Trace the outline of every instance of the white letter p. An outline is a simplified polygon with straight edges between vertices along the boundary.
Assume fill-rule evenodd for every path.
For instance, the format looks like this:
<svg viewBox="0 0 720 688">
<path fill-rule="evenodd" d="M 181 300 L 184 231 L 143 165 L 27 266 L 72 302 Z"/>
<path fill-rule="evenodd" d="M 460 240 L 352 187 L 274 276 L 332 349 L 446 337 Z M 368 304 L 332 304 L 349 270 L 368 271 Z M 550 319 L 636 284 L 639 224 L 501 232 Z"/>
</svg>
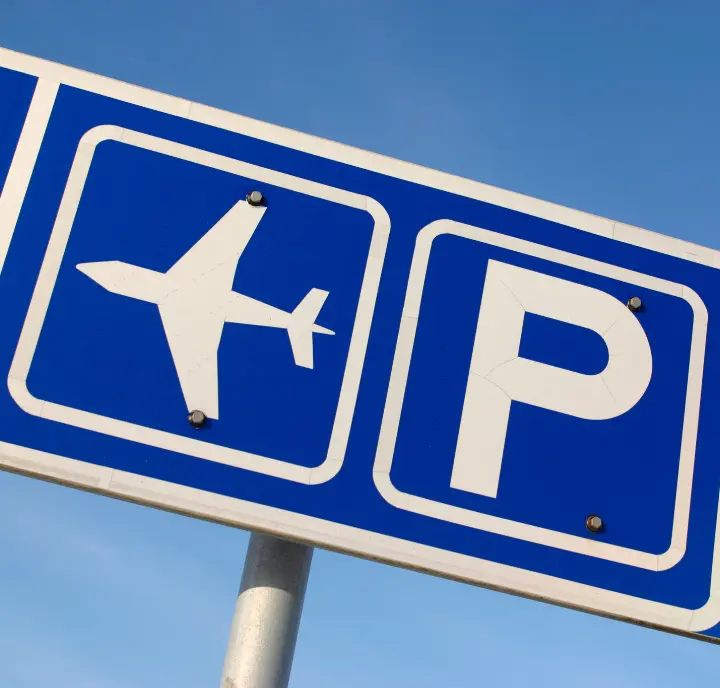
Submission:
<svg viewBox="0 0 720 688">
<path fill-rule="evenodd" d="M 626 412 L 636 404 L 646 391 L 652 374 L 652 356 L 646 334 L 633 313 L 621 302 L 606 292 L 526 269 L 491 260 L 488 264 L 467 384 L 451 480 L 451 487 L 489 497 L 497 497 L 501 468 L 511 404 L 513 400 L 588 420 L 610 419 Z M 519 351 L 525 311 L 592 330 L 603 338 L 609 353 L 607 367 L 597 375 L 587 375 L 519 357 Z"/>
</svg>

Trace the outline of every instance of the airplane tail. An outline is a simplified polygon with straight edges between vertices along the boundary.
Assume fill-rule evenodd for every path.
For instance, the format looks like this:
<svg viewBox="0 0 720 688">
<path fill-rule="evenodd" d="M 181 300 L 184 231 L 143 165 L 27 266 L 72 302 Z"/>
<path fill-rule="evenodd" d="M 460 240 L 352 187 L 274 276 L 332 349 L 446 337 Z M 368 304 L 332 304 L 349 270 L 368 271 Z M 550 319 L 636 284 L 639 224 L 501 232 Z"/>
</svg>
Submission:
<svg viewBox="0 0 720 688">
<path fill-rule="evenodd" d="M 313 333 L 317 333 L 333 335 L 333 331 L 318 325 L 315 322 L 324 304 L 329 292 L 314 288 L 308 293 L 291 314 L 287 330 L 295 362 L 297 366 L 313 369 L 313 342 L 312 337 Z"/>
</svg>

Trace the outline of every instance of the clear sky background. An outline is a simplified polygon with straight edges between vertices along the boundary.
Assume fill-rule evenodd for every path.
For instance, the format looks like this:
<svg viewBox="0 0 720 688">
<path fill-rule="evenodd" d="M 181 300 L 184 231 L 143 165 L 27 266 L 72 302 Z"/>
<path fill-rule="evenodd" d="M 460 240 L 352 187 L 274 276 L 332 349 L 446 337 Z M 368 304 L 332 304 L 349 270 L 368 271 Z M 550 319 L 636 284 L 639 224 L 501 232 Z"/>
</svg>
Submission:
<svg viewBox="0 0 720 688">
<path fill-rule="evenodd" d="M 658 231 L 718 248 L 718 161 L 720 157 L 720 5 L 712 0 L 606 0 L 597 4 L 572 0 L 279 0 L 0 0 L 0 45 Z M 4 688 L 192 688 L 217 685 L 248 536 L 243 532 L 0 473 L 0 685 Z M 314 561 L 291 684 L 292 688 L 512 687 L 595 688 L 716 686 L 720 681 L 720 647 L 347 557 L 318 551 Z"/>
</svg>

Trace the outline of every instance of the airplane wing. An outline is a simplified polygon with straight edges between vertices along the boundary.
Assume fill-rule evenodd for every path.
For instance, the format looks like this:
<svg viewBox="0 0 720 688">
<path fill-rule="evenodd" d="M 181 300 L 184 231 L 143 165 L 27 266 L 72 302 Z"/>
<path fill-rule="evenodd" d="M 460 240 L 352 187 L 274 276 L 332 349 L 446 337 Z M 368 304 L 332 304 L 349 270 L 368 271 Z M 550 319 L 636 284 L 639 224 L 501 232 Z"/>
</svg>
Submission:
<svg viewBox="0 0 720 688">
<path fill-rule="evenodd" d="M 172 288 L 163 274 L 142 267 L 129 264 L 119 261 L 101 261 L 103 262 L 80 263 L 75 267 L 105 289 L 113 293 L 158 304 L 166 298 Z"/>
<path fill-rule="evenodd" d="M 164 303 L 158 307 L 168 343 L 188 410 L 201 410 L 208 418 L 215 419 L 219 418 L 218 377 L 217 355 L 224 322 L 222 316 L 199 309 L 194 312 L 191 304 L 179 299 Z"/>
<path fill-rule="evenodd" d="M 238 261 L 255 231 L 265 212 L 265 207 L 252 206 L 243 199 L 237 203 L 172 266 L 166 275 L 174 281 L 202 283 L 218 291 L 231 291 Z"/>
</svg>

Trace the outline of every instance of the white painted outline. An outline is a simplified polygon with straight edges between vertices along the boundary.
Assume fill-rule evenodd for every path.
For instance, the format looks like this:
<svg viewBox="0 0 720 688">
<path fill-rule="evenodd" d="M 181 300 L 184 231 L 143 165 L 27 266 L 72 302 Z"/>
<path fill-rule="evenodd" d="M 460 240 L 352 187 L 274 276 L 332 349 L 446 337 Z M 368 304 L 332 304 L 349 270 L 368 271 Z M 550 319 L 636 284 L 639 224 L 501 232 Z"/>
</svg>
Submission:
<svg viewBox="0 0 720 688">
<path fill-rule="evenodd" d="M 690 502 L 700 401 L 700 386 L 702 378 L 708 317 L 706 307 L 698 295 L 688 287 L 524 240 L 448 220 L 440 220 L 427 225 L 418 235 L 410 273 L 373 474 L 376 486 L 385 499 L 395 507 L 445 521 L 539 544 L 655 571 L 667 570 L 678 563 L 685 554 L 689 522 Z M 412 355 L 427 269 L 434 240 L 439 236 L 449 234 L 499 247 L 682 298 L 692 306 L 694 321 L 690 352 L 690 364 L 671 543 L 667 551 L 659 555 L 638 551 L 592 539 L 567 534 L 435 501 L 400 491 L 392 483 L 390 474 Z"/>
<path fill-rule="evenodd" d="M 229 497 L 103 467 L 7 443 L 0 443 L 0 468 L 143 504 L 234 526 L 266 532 L 479 585 L 663 629 L 696 635 L 720 622 L 720 555 L 713 558 L 711 592 L 708 602 L 696 610 L 684 609 L 537 573 Z M 258 121 L 0 48 L 0 65 L 40 78 L 0 201 L 0 247 L 8 245 L 15 227 L 14 206 L 22 201 L 59 83 L 285 146 L 325 158 L 539 217 L 576 229 L 668 255 L 720 267 L 720 252 L 553 204 Z M 716 522 L 715 553 L 720 552 L 720 522 Z"/>
<path fill-rule="evenodd" d="M 12 397 L 21 408 L 32 415 L 128 440 L 305 484 L 320 484 L 333 478 L 342 467 L 353 417 L 390 224 L 387 214 L 380 204 L 370 198 L 167 140 L 115 126 L 104 125 L 93 128 L 81 137 L 9 373 L 8 386 Z M 321 465 L 311 468 L 112 418 L 37 398 L 27 389 L 27 379 L 68 241 L 97 146 L 105 141 L 114 141 L 255 180 L 368 212 L 374 220 L 374 226 L 334 422 L 327 454 Z"/>
</svg>

